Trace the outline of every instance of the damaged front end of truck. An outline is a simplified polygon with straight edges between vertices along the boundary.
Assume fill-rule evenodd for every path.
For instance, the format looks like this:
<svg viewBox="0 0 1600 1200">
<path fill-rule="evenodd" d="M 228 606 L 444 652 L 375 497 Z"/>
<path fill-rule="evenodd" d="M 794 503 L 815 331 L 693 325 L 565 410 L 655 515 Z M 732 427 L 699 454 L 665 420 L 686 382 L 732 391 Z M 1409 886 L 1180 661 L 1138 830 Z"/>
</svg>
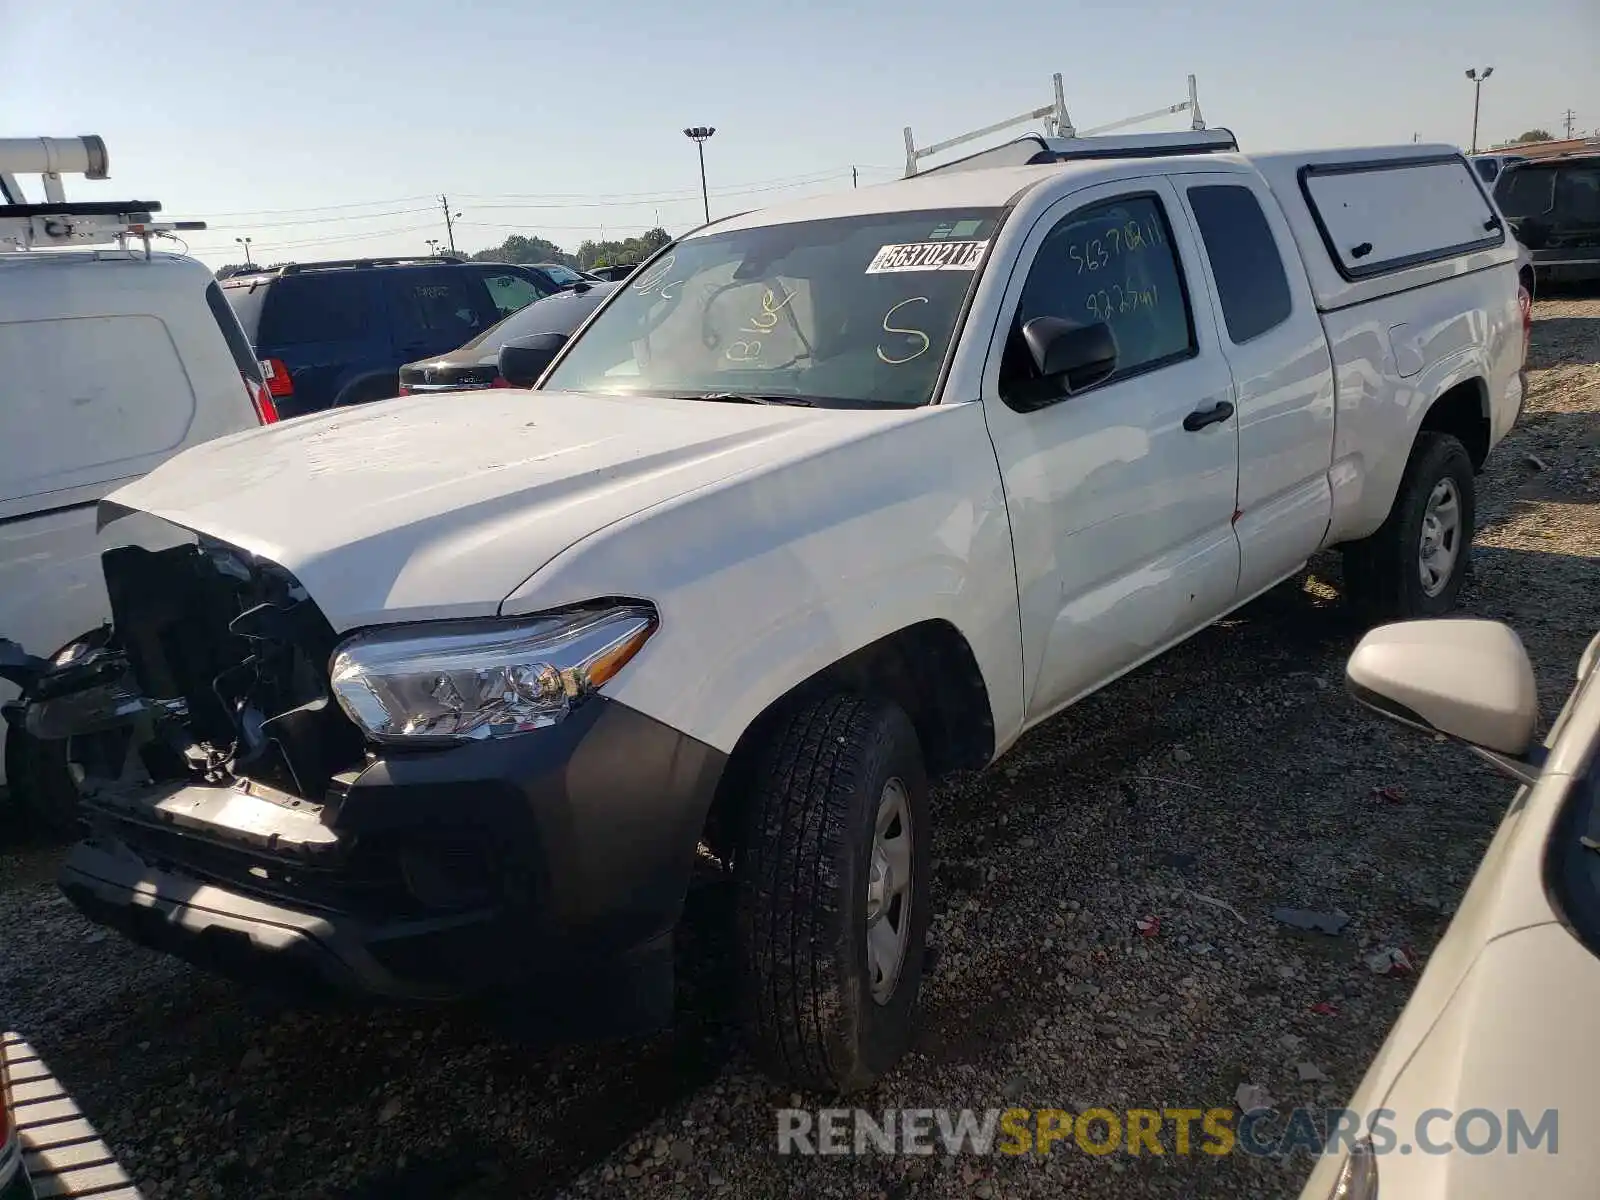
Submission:
<svg viewBox="0 0 1600 1200">
<path fill-rule="evenodd" d="M 577 671 L 540 664 L 496 673 L 420 665 L 421 702 L 458 701 L 450 680 L 511 679 L 556 715 L 509 727 L 458 726 L 450 737 L 374 736 L 372 715 L 336 693 L 334 672 L 352 644 L 512 635 L 530 628 L 529 618 L 451 621 L 336 631 L 291 570 L 259 555 L 146 514 L 107 504 L 101 516 L 127 542 L 101 554 L 113 621 L 103 632 L 46 661 L 0 646 L 0 667 L 25 693 L 5 714 L 35 739 L 65 741 L 82 836 L 63 867 L 60 886 L 80 911 L 138 941 L 225 974 L 278 986 L 334 988 L 369 997 L 431 1001 L 506 992 L 536 1000 L 540 1021 L 609 1031 L 659 1028 L 672 1014 L 672 931 L 680 914 L 696 838 L 721 771 L 722 757 L 679 732 L 587 689 L 620 645 L 581 612 L 533 621 L 546 643 L 581 650 Z M 640 645 L 656 619 L 625 606 L 608 618 Z"/>
</svg>

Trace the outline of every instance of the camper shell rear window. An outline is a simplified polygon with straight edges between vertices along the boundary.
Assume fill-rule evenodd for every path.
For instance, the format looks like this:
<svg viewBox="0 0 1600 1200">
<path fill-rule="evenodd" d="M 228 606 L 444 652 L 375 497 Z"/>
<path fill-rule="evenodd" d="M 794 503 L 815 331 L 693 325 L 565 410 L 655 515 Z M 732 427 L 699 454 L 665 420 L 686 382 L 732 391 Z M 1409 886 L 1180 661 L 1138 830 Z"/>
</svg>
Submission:
<svg viewBox="0 0 1600 1200">
<path fill-rule="evenodd" d="M 1476 174 L 1464 157 L 1454 155 L 1306 165 L 1298 171 L 1301 190 L 1335 267 L 1347 281 L 1369 278 L 1502 245 L 1506 236 L 1502 222 Z"/>
</svg>

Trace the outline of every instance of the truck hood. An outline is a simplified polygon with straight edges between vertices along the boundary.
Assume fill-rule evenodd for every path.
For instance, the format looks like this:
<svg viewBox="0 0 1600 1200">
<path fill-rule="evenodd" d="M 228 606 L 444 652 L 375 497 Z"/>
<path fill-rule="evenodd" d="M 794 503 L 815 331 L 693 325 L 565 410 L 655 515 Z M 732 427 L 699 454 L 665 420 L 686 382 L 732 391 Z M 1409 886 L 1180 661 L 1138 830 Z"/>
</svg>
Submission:
<svg viewBox="0 0 1600 1200">
<path fill-rule="evenodd" d="M 759 466 L 798 456 L 859 433 L 863 421 L 904 420 L 908 414 L 811 409 L 676 399 L 495 389 L 419 396 L 308 416 L 202 444 L 110 496 L 111 502 L 217 538 L 280 564 L 297 576 L 337 631 L 403 620 L 493 615 L 506 595 L 566 548 L 598 529 L 658 503 Z"/>
</svg>

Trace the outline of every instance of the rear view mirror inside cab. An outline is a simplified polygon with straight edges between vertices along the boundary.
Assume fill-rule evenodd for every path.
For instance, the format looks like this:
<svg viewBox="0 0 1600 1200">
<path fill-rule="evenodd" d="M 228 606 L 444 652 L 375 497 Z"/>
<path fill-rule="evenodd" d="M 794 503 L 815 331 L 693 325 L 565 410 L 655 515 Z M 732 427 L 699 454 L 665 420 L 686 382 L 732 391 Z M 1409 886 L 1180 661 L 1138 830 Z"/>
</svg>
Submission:
<svg viewBox="0 0 1600 1200">
<path fill-rule="evenodd" d="M 1353 697 L 1374 711 L 1408 726 L 1445 735 L 1468 745 L 1507 775 L 1529 784 L 1538 776 L 1537 766 L 1528 760 L 1538 718 L 1537 688 L 1531 664 L 1517 633 L 1502 623 L 1482 620 L 1442 619 L 1410 621 L 1383 626 L 1368 632 L 1351 655 L 1346 669 L 1347 685 Z"/>
</svg>

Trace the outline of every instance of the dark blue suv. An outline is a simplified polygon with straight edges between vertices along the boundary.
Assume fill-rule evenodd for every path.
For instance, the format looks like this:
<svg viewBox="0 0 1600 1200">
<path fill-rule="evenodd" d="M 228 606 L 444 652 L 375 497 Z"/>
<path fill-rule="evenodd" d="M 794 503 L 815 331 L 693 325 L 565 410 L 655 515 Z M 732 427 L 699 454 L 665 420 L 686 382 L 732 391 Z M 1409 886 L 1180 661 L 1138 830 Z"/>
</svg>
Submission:
<svg viewBox="0 0 1600 1200">
<path fill-rule="evenodd" d="M 468 261 L 460 258 L 377 258 L 287 265 L 263 272 L 235 275 L 220 284 L 254 348 L 280 415 L 286 418 L 331 407 L 396 397 L 401 364 L 451 351 L 535 300 L 562 290 L 557 282 L 537 267 Z"/>
</svg>

